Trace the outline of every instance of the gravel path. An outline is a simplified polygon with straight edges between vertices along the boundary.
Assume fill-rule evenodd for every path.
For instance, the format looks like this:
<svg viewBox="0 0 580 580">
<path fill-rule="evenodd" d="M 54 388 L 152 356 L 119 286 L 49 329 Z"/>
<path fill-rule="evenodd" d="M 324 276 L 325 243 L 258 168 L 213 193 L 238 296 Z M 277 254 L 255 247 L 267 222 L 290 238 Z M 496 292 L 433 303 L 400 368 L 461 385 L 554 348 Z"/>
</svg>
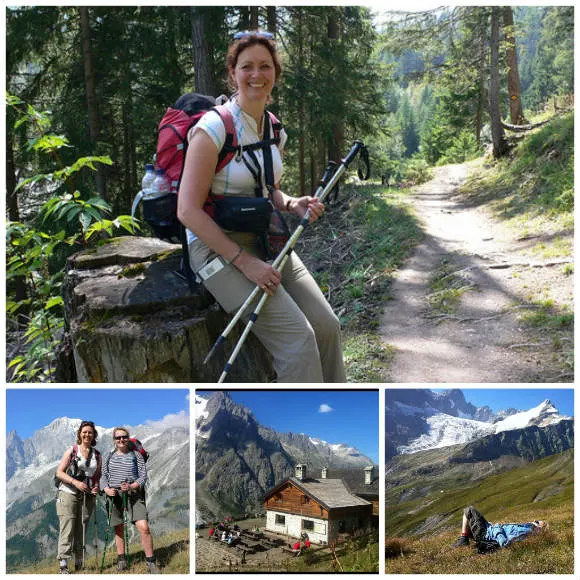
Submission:
<svg viewBox="0 0 580 580">
<path fill-rule="evenodd" d="M 551 299 L 557 304 L 573 307 L 573 276 L 564 274 L 564 259 L 544 260 L 531 258 L 526 252 L 537 240 L 517 239 L 517 235 L 487 213 L 484 206 L 474 207 L 465 204 L 457 194 L 458 187 L 468 175 L 470 163 L 436 168 L 433 180 L 417 188 L 411 200 L 425 230 L 425 239 L 400 271 L 391 289 L 391 298 L 383 314 L 379 332 L 385 344 L 395 348 L 395 357 L 388 374 L 391 382 L 490 383 L 571 382 L 574 376 L 562 366 L 558 351 L 573 351 L 573 332 L 554 331 L 553 335 L 534 334 L 519 321 L 521 313 L 534 310 L 534 301 Z M 463 293 L 457 310 L 447 315 L 435 312 L 429 306 L 429 278 L 444 262 L 468 290 Z"/>
</svg>

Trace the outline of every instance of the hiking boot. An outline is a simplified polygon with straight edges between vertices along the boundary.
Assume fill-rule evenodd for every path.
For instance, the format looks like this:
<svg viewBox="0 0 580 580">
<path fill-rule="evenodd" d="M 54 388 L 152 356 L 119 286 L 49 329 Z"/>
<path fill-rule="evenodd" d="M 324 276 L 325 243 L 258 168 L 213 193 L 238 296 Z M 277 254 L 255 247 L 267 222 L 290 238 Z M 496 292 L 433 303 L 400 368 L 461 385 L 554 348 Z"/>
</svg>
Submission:
<svg viewBox="0 0 580 580">
<path fill-rule="evenodd" d="M 126 559 L 119 559 L 117 562 L 117 571 L 122 571 L 127 570 L 127 563 Z"/>
<path fill-rule="evenodd" d="M 69 571 L 67 566 L 61 566 L 59 570 L 59 574 L 70 574 L 71 572 Z"/>
<path fill-rule="evenodd" d="M 146 564 L 147 568 L 147 572 L 151 574 L 161 574 L 161 573 L 155 562 L 148 562 L 147 560 Z"/>
<path fill-rule="evenodd" d="M 469 538 L 466 536 L 460 536 L 458 540 L 453 544 L 452 545 L 453 548 L 463 547 L 465 546 L 469 546 Z"/>
</svg>

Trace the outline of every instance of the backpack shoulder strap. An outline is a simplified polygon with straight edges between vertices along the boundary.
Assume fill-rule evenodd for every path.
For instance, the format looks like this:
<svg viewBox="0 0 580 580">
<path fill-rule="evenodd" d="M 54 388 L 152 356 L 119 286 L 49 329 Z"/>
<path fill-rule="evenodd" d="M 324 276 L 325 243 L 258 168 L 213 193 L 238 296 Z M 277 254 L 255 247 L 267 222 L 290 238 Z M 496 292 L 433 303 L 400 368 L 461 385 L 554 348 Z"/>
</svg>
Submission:
<svg viewBox="0 0 580 580">
<path fill-rule="evenodd" d="M 280 137 L 283 126 L 282 122 L 269 110 L 267 112 L 269 117 L 273 132 L 273 139 L 277 140 L 279 145 Z"/>
<path fill-rule="evenodd" d="M 225 138 L 224 145 L 218 156 L 218 163 L 216 167 L 216 173 L 218 172 L 229 163 L 234 156 L 238 149 L 238 142 L 237 133 L 235 129 L 234 120 L 230 110 L 226 105 L 217 105 L 212 110 L 216 111 L 224 124 L 226 137 Z"/>
</svg>

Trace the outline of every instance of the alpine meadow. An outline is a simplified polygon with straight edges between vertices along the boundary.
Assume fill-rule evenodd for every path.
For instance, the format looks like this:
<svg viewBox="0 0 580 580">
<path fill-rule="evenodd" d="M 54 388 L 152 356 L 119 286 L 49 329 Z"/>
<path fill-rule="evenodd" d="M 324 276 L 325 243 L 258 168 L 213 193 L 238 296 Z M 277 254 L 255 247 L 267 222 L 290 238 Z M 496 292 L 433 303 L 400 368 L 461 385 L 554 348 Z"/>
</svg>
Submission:
<svg viewBox="0 0 580 580">
<path fill-rule="evenodd" d="M 10 383 L 165 383 L 286 382 L 280 358 L 258 328 L 274 306 L 269 298 L 284 275 L 286 262 L 300 254 L 321 304 L 329 303 L 341 382 L 567 383 L 574 379 L 573 235 L 574 191 L 574 10 L 572 6 L 457 6 L 409 12 L 377 10 L 360 6 L 15 6 L 6 7 L 6 380 Z M 239 240 L 250 225 L 219 226 L 214 209 L 235 203 L 210 197 L 190 206 L 196 178 L 179 190 L 193 122 L 207 123 L 206 108 L 191 121 L 181 98 L 196 93 L 227 109 L 254 97 L 271 112 L 258 120 L 272 125 L 271 136 L 248 146 L 224 124 L 229 145 L 217 150 L 227 164 L 213 176 L 211 195 L 231 167 L 245 174 L 263 200 L 243 199 L 267 216 L 268 251 L 255 258 Z M 230 66 L 228 49 L 253 34 L 263 46 L 275 46 L 282 73 L 233 88 L 247 73 Z M 169 109 L 185 119 L 176 147 L 177 179 L 163 165 L 161 124 Z M 268 184 L 270 167 L 253 167 L 250 152 L 284 148 L 281 183 Z M 215 281 L 231 273 L 248 291 L 243 297 L 233 285 Z M 193 238 L 207 250 L 198 265 Z M 287 221 L 287 230 L 269 215 L 274 210 Z M 255 316 L 247 308 L 263 296 Z M 236 294 L 225 300 L 218 295 L 226 290 Z"/>
<path fill-rule="evenodd" d="M 530 409 L 477 407 L 469 402 L 474 389 L 426 390 L 403 389 L 386 391 L 387 450 L 386 479 L 385 553 L 387 573 L 485 574 L 571 574 L 574 569 L 574 419 L 558 410 L 548 398 L 541 402 L 542 390 L 528 389 L 527 393 L 536 395 L 539 404 Z M 482 544 L 482 540 L 462 531 L 462 514 L 471 505 L 482 514 L 488 525 L 499 523 L 505 528 L 509 523 L 548 522 L 541 531 L 513 538 L 504 545 Z M 511 389 L 512 401 L 517 406 L 520 390 Z M 560 393 L 573 402 L 573 391 L 565 389 Z M 488 405 L 494 405 L 492 394 Z"/>
</svg>

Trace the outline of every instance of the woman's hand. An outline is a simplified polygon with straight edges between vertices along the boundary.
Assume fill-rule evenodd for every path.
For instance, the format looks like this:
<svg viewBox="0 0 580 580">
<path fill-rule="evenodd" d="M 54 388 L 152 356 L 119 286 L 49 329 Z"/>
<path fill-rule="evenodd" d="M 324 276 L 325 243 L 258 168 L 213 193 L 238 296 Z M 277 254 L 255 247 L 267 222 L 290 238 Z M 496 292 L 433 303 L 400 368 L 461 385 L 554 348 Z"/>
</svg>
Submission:
<svg viewBox="0 0 580 580">
<path fill-rule="evenodd" d="M 235 266 L 252 282 L 258 286 L 270 296 L 274 295 L 281 281 L 281 273 L 265 262 L 246 252 L 243 252 L 235 262 Z"/>
<path fill-rule="evenodd" d="M 309 224 L 317 220 L 323 215 L 325 207 L 317 198 L 310 196 L 304 196 L 296 199 L 291 202 L 289 207 L 290 211 L 303 218 L 307 211 L 310 210 L 309 219 Z"/>
<path fill-rule="evenodd" d="M 91 490 L 92 495 L 96 495 L 95 496 L 99 493 L 99 489 L 98 485 L 96 485 L 92 487 Z"/>
<path fill-rule="evenodd" d="M 90 491 L 90 489 L 87 485 L 87 484 L 79 480 L 74 479 L 72 483 L 73 486 L 78 490 L 83 493 L 86 493 Z"/>
<path fill-rule="evenodd" d="M 129 485 L 129 489 L 133 491 L 140 489 L 138 488 L 140 487 L 138 482 L 133 482 L 133 483 Z"/>
<path fill-rule="evenodd" d="M 103 490 L 106 495 L 110 497 L 115 497 L 113 496 L 117 495 L 117 491 L 115 488 L 105 487 L 104 490 Z"/>
</svg>

